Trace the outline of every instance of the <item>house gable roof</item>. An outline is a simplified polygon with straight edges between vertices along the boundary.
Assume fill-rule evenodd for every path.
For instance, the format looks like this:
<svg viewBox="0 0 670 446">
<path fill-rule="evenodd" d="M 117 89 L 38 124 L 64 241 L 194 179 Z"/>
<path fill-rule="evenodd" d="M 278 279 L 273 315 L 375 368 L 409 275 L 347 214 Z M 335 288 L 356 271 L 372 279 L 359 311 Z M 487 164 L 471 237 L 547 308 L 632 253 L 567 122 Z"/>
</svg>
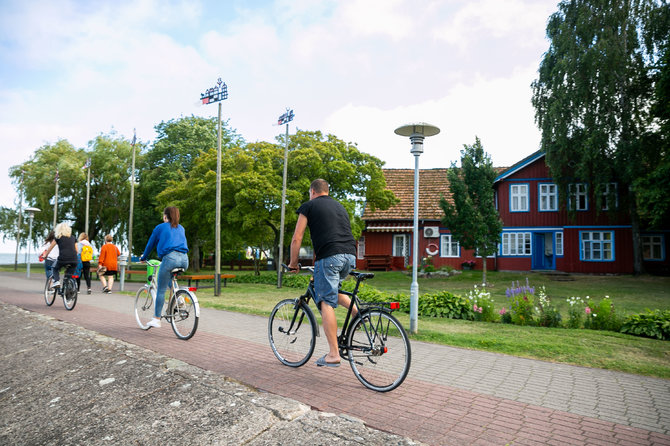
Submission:
<svg viewBox="0 0 670 446">
<path fill-rule="evenodd" d="M 505 179 L 510 176 L 541 158 L 545 156 L 545 152 L 540 150 L 532 154 L 510 167 L 502 171 L 494 180 L 494 184 Z"/>
<path fill-rule="evenodd" d="M 384 220 L 412 220 L 414 211 L 414 169 L 382 169 L 388 187 L 401 202 L 385 210 L 377 209 L 373 212 L 367 204 L 362 217 L 363 221 Z M 419 219 L 426 220 L 440 220 L 445 215 L 440 206 L 440 201 L 443 196 L 451 203 L 452 198 L 447 177 L 447 169 L 442 167 L 437 169 L 419 169 Z"/>
</svg>

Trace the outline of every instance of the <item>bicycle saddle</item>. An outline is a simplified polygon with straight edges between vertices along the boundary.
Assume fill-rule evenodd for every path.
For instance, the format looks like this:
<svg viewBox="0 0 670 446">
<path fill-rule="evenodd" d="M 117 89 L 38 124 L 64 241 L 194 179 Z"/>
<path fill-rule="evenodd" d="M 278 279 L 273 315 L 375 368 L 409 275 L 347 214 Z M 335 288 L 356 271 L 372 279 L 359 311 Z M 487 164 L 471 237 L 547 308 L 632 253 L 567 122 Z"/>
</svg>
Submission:
<svg viewBox="0 0 670 446">
<path fill-rule="evenodd" d="M 172 274 L 180 274 L 184 272 L 185 270 L 184 268 L 180 267 L 176 268 L 173 268 L 171 271 Z"/>
<path fill-rule="evenodd" d="M 372 278 L 374 277 L 374 273 L 368 273 L 353 271 L 351 271 L 350 274 L 351 275 L 357 278 L 366 279 Z"/>
</svg>

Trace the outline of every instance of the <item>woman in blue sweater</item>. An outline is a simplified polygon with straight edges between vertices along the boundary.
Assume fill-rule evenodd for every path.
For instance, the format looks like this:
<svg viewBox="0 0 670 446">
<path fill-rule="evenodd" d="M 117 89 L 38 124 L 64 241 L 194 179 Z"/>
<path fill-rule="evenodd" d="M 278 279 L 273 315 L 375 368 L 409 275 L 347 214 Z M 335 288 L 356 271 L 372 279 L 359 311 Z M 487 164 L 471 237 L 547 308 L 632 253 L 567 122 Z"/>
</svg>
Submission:
<svg viewBox="0 0 670 446">
<path fill-rule="evenodd" d="M 163 222 L 155 227 L 142 255 L 139 260 L 144 263 L 155 247 L 161 262 L 157 279 L 157 288 L 154 317 L 148 324 L 147 329 L 152 327 L 161 328 L 160 319 L 164 303 L 164 295 L 171 281 L 171 270 L 180 267 L 186 269 L 189 263 L 187 254 L 188 250 L 184 227 L 179 224 L 180 217 L 179 208 L 170 206 L 165 208 L 163 212 Z"/>
</svg>

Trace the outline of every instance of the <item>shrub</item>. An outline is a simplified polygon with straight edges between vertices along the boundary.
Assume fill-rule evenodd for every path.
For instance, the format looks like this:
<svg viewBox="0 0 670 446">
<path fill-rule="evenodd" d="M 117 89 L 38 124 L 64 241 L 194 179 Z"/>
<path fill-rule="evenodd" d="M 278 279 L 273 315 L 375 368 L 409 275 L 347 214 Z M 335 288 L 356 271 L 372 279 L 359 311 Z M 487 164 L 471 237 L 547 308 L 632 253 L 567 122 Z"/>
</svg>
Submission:
<svg viewBox="0 0 670 446">
<path fill-rule="evenodd" d="M 598 303 L 592 301 L 587 301 L 587 305 L 585 308 L 586 319 L 584 325 L 585 328 L 597 330 L 602 330 L 619 331 L 622 324 L 615 311 L 614 307 L 608 295 Z"/>
<path fill-rule="evenodd" d="M 665 340 L 670 340 L 670 310 L 648 310 L 644 313 L 629 316 L 623 323 L 620 331 L 623 333 Z"/>
<path fill-rule="evenodd" d="M 502 307 L 502 309 L 498 311 L 501 319 L 501 322 L 507 324 L 511 324 L 512 322 L 512 316 L 510 312 L 504 307 Z"/>
<path fill-rule="evenodd" d="M 543 286 L 538 290 L 537 299 L 537 305 L 536 309 L 538 313 L 538 325 L 545 327 L 560 327 L 562 318 L 560 313 L 557 309 L 551 302 L 549 298 L 546 294 L 545 286 Z"/>
<path fill-rule="evenodd" d="M 494 309 L 494 303 L 489 292 L 485 292 L 483 288 L 479 288 L 474 284 L 474 289 L 469 292 L 468 297 L 469 302 L 472 309 L 475 320 L 489 322 L 496 320 Z"/>
<path fill-rule="evenodd" d="M 579 297 L 575 297 L 573 296 L 567 299 L 566 299 L 569 305 L 568 312 L 569 318 L 566 324 L 566 328 L 580 328 L 582 323 L 582 319 L 585 313 L 584 311 L 585 305 L 584 301 Z"/>
<path fill-rule="evenodd" d="M 446 291 L 435 293 L 427 293 L 420 296 L 418 307 L 418 314 L 422 316 L 439 317 L 457 319 L 463 319 L 472 320 L 474 317 L 468 300 L 460 296 L 458 296 Z"/>
<path fill-rule="evenodd" d="M 533 315 L 534 308 L 533 304 L 535 288 L 529 286 L 528 279 L 526 279 L 526 285 L 521 286 L 517 280 L 516 288 L 512 282 L 512 288 L 507 288 L 506 294 L 510 299 L 510 310 L 512 314 L 511 317 L 513 323 L 519 325 L 530 325 L 534 324 Z"/>
</svg>

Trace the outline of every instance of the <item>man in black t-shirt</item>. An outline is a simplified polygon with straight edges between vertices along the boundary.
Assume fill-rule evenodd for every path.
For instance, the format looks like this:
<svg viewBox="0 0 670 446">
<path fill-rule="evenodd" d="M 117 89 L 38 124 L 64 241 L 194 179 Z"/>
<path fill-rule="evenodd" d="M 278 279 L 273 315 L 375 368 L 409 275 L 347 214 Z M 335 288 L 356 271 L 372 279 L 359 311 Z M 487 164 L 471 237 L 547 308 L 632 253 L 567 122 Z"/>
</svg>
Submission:
<svg viewBox="0 0 670 446">
<path fill-rule="evenodd" d="M 292 240 L 289 268 L 296 272 L 298 268 L 298 256 L 305 230 L 309 226 L 315 257 L 314 269 L 315 301 L 321 312 L 324 330 L 329 346 L 329 352 L 316 361 L 317 366 L 339 367 L 340 357 L 337 342 L 337 322 L 335 309 L 339 304 L 349 308 L 351 302 L 348 296 L 338 293 L 340 284 L 355 266 L 356 247 L 350 224 L 349 215 L 343 206 L 329 196 L 329 185 L 324 179 L 317 179 L 312 182 L 310 188 L 310 200 L 302 204 L 297 211 L 298 219 Z"/>
</svg>

